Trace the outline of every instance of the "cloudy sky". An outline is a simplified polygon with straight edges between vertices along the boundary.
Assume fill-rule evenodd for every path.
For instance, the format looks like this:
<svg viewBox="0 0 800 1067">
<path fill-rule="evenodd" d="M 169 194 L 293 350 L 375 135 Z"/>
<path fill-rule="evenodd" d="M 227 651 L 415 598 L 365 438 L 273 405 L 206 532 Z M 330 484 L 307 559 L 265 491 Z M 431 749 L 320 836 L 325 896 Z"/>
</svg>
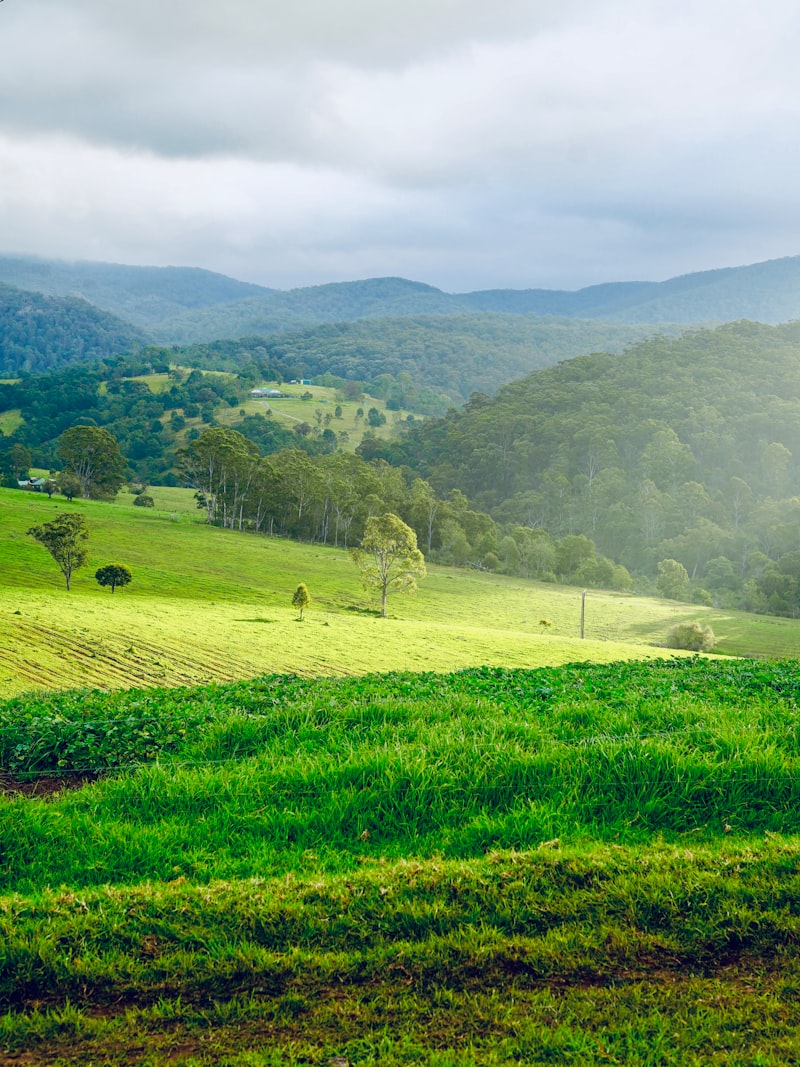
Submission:
<svg viewBox="0 0 800 1067">
<path fill-rule="evenodd" d="M 364 277 L 402 275 L 455 291 L 491 287 L 578 287 L 603 281 L 649 279 L 800 253 L 800 6 L 789 0 L 387 0 L 3 0 L 0 4 L 0 252 L 135 263 L 197 265 L 279 288 Z"/>
</svg>

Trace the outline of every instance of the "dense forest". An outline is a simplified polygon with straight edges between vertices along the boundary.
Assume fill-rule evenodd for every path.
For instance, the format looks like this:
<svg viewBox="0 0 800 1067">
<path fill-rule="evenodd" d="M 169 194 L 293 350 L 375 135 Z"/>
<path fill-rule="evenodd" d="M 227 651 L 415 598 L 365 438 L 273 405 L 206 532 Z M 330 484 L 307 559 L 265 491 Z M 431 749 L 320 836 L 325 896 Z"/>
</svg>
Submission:
<svg viewBox="0 0 800 1067">
<path fill-rule="evenodd" d="M 655 577 L 664 559 L 677 560 L 700 597 L 710 594 L 721 602 L 778 613 L 797 613 L 800 572 L 800 323 L 774 327 L 744 322 L 641 343 L 619 356 L 597 355 L 578 358 L 538 372 L 500 389 L 494 398 L 476 394 L 464 409 L 410 428 L 404 440 L 389 446 L 369 441 L 361 453 L 407 465 L 442 494 L 456 488 L 500 522 L 548 532 L 549 536 L 583 535 L 601 552 L 639 574 Z"/>
<path fill-rule="evenodd" d="M 463 404 L 475 390 L 492 393 L 502 384 L 536 369 L 592 350 L 618 352 L 652 331 L 649 327 L 493 314 L 465 315 L 374 320 L 324 325 L 292 334 L 255 337 L 191 346 L 163 354 L 184 365 L 223 370 L 239 370 L 254 362 L 265 378 L 322 378 L 328 376 L 367 383 L 372 396 L 395 396 L 394 405 L 425 414 L 444 413 L 446 407 Z"/>
<path fill-rule="evenodd" d="M 72 297 L 50 297 L 0 284 L 0 375 L 14 375 L 22 371 L 40 372 L 72 362 L 98 360 L 129 349 L 143 341 L 143 335 L 138 329 L 78 298 Z"/>
</svg>

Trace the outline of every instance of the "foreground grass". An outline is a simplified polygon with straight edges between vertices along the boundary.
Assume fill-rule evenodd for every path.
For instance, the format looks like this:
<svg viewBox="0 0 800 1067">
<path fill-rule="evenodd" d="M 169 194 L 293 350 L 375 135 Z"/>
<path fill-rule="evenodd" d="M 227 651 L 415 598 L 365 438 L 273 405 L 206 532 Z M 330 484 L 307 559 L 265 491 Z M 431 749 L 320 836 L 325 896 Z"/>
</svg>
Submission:
<svg viewBox="0 0 800 1067">
<path fill-rule="evenodd" d="M 654 833 L 689 835 L 697 842 L 729 833 L 800 833 L 800 687 L 797 664 L 754 668 L 747 663 L 693 661 L 570 666 L 536 671 L 478 669 L 447 676 L 402 674 L 327 681 L 269 677 L 226 687 L 41 696 L 0 705 L 1 765 L 17 776 L 119 769 L 122 773 L 53 802 L 10 799 L 0 806 L 0 886 L 34 891 L 61 882 L 77 887 L 183 876 L 199 880 L 352 869 L 364 855 L 388 859 L 439 854 L 456 858 L 477 857 L 494 848 L 531 848 L 543 840 L 649 842 Z"/>
<path fill-rule="evenodd" d="M 43 498 L 36 494 L 0 490 L 0 696 L 41 688 L 177 685 L 242 678 L 269 670 L 314 675 L 405 669 L 445 670 L 481 664 L 531 667 L 587 659 L 606 661 L 666 655 L 661 646 L 672 623 L 692 617 L 713 625 L 722 654 L 794 655 L 800 647 L 800 621 L 721 612 L 663 601 L 591 591 L 587 599 L 586 640 L 580 641 L 580 590 L 467 571 L 431 567 L 416 597 L 391 597 L 389 621 L 375 618 L 375 604 L 360 585 L 356 570 L 345 551 L 235 533 L 199 525 L 187 491 L 155 489 L 156 510 L 133 508 L 130 495 L 122 495 L 116 505 Z M 85 513 L 91 531 L 89 565 L 75 574 L 69 594 L 54 563 L 24 531 L 68 509 Z M 133 570 L 133 584 L 112 596 L 93 582 L 94 570 L 108 562 L 123 562 Z M 291 604 L 292 593 L 300 581 L 307 583 L 314 602 L 301 625 Z"/>
<path fill-rule="evenodd" d="M 692 660 L 608 665 L 584 664 L 530 671 L 477 669 L 446 675 L 408 673 L 328 680 L 275 676 L 205 689 L 79 692 L 23 697 L 0 705 L 0 765 L 15 775 L 117 768 L 90 785 L 45 799 L 0 798 L 0 1062 L 67 1064 L 352 1064 L 468 1067 L 480 1064 L 772 1065 L 800 1063 L 800 664 Z"/>
<path fill-rule="evenodd" d="M 190 884 L 40 894 L 36 899 L 6 897 L 0 915 L 4 943 L 0 988 L 8 1013 L 0 1023 L 0 1043 L 10 1053 L 38 1054 L 52 1063 L 330 1064 L 335 1056 L 350 1064 L 451 1064 L 571 1063 L 580 1064 L 788 1064 L 800 1057 L 800 960 L 796 901 L 800 899 L 799 846 L 768 842 L 688 851 L 669 847 L 564 849 L 552 844 L 529 853 L 495 853 L 469 863 L 440 860 L 368 865 L 346 877 Z"/>
</svg>

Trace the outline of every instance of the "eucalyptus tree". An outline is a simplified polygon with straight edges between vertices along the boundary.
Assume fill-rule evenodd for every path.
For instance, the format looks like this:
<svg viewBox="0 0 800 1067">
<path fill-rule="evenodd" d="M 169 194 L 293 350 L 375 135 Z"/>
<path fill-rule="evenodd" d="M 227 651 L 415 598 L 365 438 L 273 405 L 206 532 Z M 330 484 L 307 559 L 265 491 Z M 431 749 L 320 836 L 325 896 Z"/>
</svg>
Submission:
<svg viewBox="0 0 800 1067">
<path fill-rule="evenodd" d="M 46 549 L 58 565 L 65 579 L 67 591 L 70 589 L 72 573 L 86 563 L 88 556 L 86 545 L 89 534 L 85 517 L 79 513 L 64 513 L 49 522 L 34 526 L 28 529 L 27 534 L 31 536 Z"/>
<path fill-rule="evenodd" d="M 184 480 L 197 490 L 199 505 L 205 507 L 208 523 L 219 523 L 230 528 L 244 528 L 244 506 L 260 460 L 258 447 L 238 432 L 226 427 L 214 427 L 206 430 L 185 449 L 178 454 L 178 462 Z"/>
<path fill-rule="evenodd" d="M 395 514 L 387 513 L 382 515 L 370 517 L 367 521 L 360 548 L 351 550 L 352 557 L 361 572 L 364 584 L 381 595 L 381 617 L 385 617 L 388 592 L 402 590 L 413 593 L 416 589 L 416 580 L 425 576 L 426 570 L 423 556 L 418 548 L 415 532 Z"/>
<path fill-rule="evenodd" d="M 126 461 L 120 452 L 117 438 L 102 426 L 72 426 L 60 436 L 57 451 L 65 466 L 66 471 L 77 478 L 83 498 L 103 499 L 114 498 L 126 479 Z"/>
</svg>

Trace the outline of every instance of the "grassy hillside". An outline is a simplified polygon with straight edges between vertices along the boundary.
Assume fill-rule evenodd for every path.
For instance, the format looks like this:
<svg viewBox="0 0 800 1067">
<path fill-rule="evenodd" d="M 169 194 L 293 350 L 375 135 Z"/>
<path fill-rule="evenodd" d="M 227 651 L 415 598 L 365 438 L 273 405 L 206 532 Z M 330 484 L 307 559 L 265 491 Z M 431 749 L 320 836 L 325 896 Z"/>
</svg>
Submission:
<svg viewBox="0 0 800 1067">
<path fill-rule="evenodd" d="M 800 623 L 601 592 L 587 596 L 586 640 L 580 641 L 580 590 L 475 572 L 432 567 L 415 597 L 392 596 L 388 622 L 375 617 L 376 603 L 361 586 L 354 566 L 345 551 L 220 530 L 194 522 L 195 512 L 185 510 L 190 491 L 153 489 L 156 510 L 133 508 L 131 496 L 122 496 L 117 504 L 63 501 L 10 490 L 0 490 L 0 695 L 38 688 L 180 684 L 248 677 L 266 671 L 290 671 L 308 676 L 396 669 L 443 670 L 478 664 L 533 666 L 587 659 L 606 660 L 667 654 L 659 647 L 673 622 L 693 617 L 712 624 L 722 653 L 774 655 L 789 654 L 800 646 Z M 74 576 L 72 592 L 67 593 L 55 563 L 24 531 L 70 508 L 85 514 L 91 531 L 89 565 Z M 132 585 L 113 595 L 95 584 L 93 571 L 109 562 L 124 562 L 134 573 Z M 303 623 L 297 623 L 290 597 L 299 582 L 307 583 L 314 602 Z"/>
</svg>

